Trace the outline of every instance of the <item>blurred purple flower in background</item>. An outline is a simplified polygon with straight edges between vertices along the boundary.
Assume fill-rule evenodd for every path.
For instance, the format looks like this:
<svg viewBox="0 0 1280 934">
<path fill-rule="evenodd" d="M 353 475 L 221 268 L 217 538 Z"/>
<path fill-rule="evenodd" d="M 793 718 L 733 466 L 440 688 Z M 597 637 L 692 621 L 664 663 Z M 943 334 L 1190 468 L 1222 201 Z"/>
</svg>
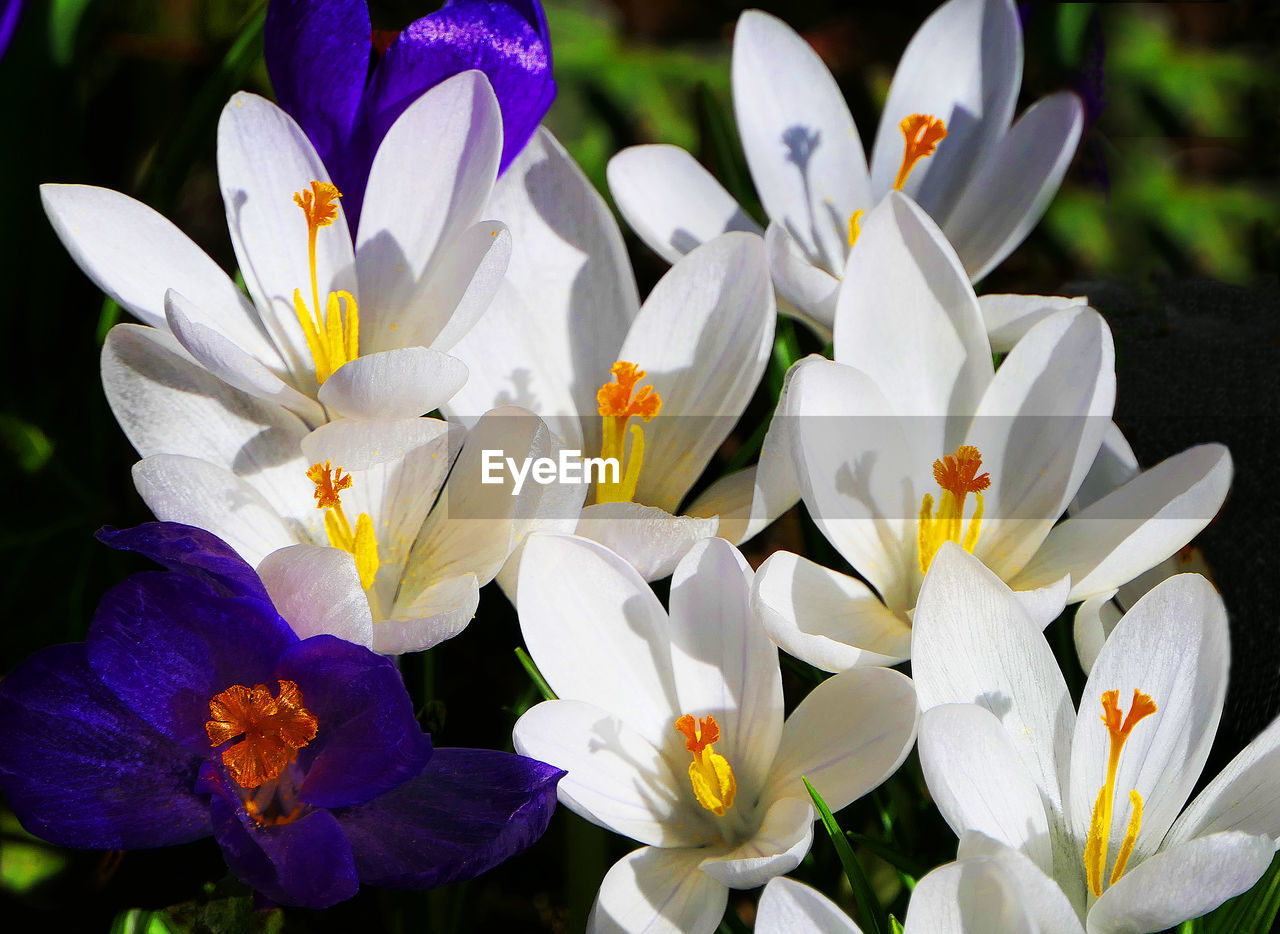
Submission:
<svg viewBox="0 0 1280 934">
<path fill-rule="evenodd" d="M 26 0 L 0 0 L 0 58 L 4 55 L 7 50 Z"/>
<path fill-rule="evenodd" d="M 265 60 L 279 103 L 305 130 L 344 196 L 344 209 L 349 217 L 357 217 L 373 155 L 392 122 L 419 96 L 445 79 L 468 69 L 482 70 L 492 84 L 502 111 L 504 135 L 501 170 L 521 151 L 549 107 L 556 93 L 546 18 L 538 0 L 450 0 L 443 8 L 410 24 L 392 38 L 372 30 L 366 0 L 270 0 L 265 27 Z"/>
</svg>

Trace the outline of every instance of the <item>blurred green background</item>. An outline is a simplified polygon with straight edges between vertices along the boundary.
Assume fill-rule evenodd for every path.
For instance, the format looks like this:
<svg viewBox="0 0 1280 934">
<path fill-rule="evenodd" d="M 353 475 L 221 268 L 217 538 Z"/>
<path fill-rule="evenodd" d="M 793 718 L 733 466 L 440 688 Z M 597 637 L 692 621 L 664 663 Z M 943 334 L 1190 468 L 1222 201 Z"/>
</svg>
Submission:
<svg viewBox="0 0 1280 934">
<path fill-rule="evenodd" d="M 1269 3 L 1021 3 L 1027 51 L 1020 109 L 1054 89 L 1073 88 L 1085 99 L 1089 126 L 1062 191 L 1038 230 L 980 287 L 985 291 L 1089 294 L 1116 330 L 1121 420 L 1146 464 L 1200 440 L 1228 440 L 1237 460 L 1237 486 L 1226 511 L 1202 543 L 1232 611 L 1236 675 L 1215 762 L 1220 764 L 1274 715 L 1280 690 L 1274 528 L 1280 248 L 1280 9 Z M 218 111 L 235 89 L 271 94 L 260 54 L 261 3 L 248 0 L 32 0 L 0 69 L 0 168 L 4 359 L 0 417 L 8 507 L 0 536 L 0 598 L 6 611 L 0 643 L 0 673 L 42 645 L 81 638 L 101 594 L 141 563 L 95 544 L 94 529 L 149 519 L 129 481 L 134 456 L 105 406 L 96 372 L 101 337 L 119 315 L 69 261 L 40 211 L 36 185 L 44 181 L 91 183 L 132 193 L 172 219 L 227 268 L 234 265 L 216 184 L 213 143 Z M 212 844 L 115 858 L 54 850 L 24 836 L 10 814 L 0 810 L 0 893 L 15 930 L 347 931 L 577 930 L 606 865 L 629 848 L 562 811 L 539 847 L 488 877 L 426 895 L 368 891 L 331 913 L 246 914 Z M 547 121 L 603 192 L 607 157 L 627 144 L 670 141 L 691 150 L 749 205 L 753 200 L 732 126 L 728 66 L 733 23 L 745 4 L 728 0 L 551 0 L 547 3 L 559 95 Z M 510 651 L 520 640 L 513 616 L 500 594 L 486 593 L 477 625 L 438 650 L 433 671 L 408 658 L 404 671 L 427 724 L 442 745 L 509 746 L 510 723 L 536 697 Z M 934 3 L 861 4 L 799 0 L 761 5 L 799 29 L 832 67 L 868 144 L 898 56 Z M 905 904 L 904 876 L 952 857 L 955 840 L 927 807 L 910 768 L 868 803 L 841 816 L 846 828 L 865 833 L 868 864 L 887 906 Z M 429 1 L 373 0 L 374 27 L 397 29 L 431 10 Z M 801 518 L 794 512 L 749 549 L 754 562 L 777 547 L 804 548 Z M 800 875 L 835 892 L 839 866 L 821 839 Z M 666 267 L 628 234 L 642 295 Z M 888 841 L 919 863 L 897 869 L 869 854 Z M 180 902 L 186 913 L 163 922 L 137 911 Z M 749 918 L 750 896 L 734 903 Z"/>
</svg>

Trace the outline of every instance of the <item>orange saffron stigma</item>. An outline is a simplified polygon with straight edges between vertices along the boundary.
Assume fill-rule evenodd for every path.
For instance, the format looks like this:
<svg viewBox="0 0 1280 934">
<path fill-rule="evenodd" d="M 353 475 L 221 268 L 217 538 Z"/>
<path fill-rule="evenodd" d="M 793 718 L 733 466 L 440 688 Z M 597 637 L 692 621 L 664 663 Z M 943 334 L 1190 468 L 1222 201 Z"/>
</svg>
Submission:
<svg viewBox="0 0 1280 934">
<path fill-rule="evenodd" d="M 713 715 L 696 720 L 692 715 L 684 714 L 676 720 L 674 728 L 684 736 L 686 749 L 693 755 L 688 771 L 695 798 L 702 807 L 718 816 L 723 816 L 726 810 L 731 808 L 736 794 L 736 780 L 731 767 L 725 757 L 715 752 L 712 743 L 720 741 L 720 728 Z"/>
<path fill-rule="evenodd" d="M 901 121 L 899 125 L 905 139 L 904 157 L 893 186 L 895 190 L 902 190 L 913 168 L 918 161 L 933 154 L 938 143 L 948 135 L 944 120 L 925 114 L 912 114 Z"/>
<path fill-rule="evenodd" d="M 294 201 L 302 210 L 306 218 L 309 230 L 313 232 L 321 227 L 330 226 L 337 217 L 337 199 L 341 197 L 341 193 L 336 186 L 330 183 L 312 180 L 309 190 L 295 192 Z"/>
<path fill-rule="evenodd" d="M 647 421 L 659 413 L 663 402 L 652 386 L 645 386 L 635 393 L 636 384 L 647 375 L 634 364 L 626 361 L 617 361 L 610 369 L 615 382 L 602 384 L 597 394 L 598 411 L 600 415 L 624 418 L 637 416 Z"/>
<path fill-rule="evenodd" d="M 951 492 L 962 502 L 964 497 L 970 493 L 981 493 L 990 487 L 990 473 L 976 474 L 983 462 L 980 453 L 976 447 L 969 445 L 960 445 L 954 455 L 947 455 L 935 461 L 933 467 L 934 478 L 941 489 Z"/>
<path fill-rule="evenodd" d="M 318 462 L 309 467 L 306 473 L 307 478 L 315 484 L 314 497 L 317 503 L 316 509 L 341 509 L 340 493 L 352 486 L 353 480 L 349 474 L 343 474 L 341 467 L 332 468 L 329 460 L 322 464 Z"/>
<path fill-rule="evenodd" d="M 223 751 L 222 760 L 235 782 L 245 789 L 256 788 L 278 777 L 295 758 L 298 751 L 317 736 L 318 719 L 303 706 L 302 694 L 295 681 L 279 680 L 277 697 L 263 683 L 251 688 L 236 684 L 215 696 L 209 701 L 211 719 L 205 724 L 211 746 L 216 747 L 243 735 L 241 741 Z"/>
<path fill-rule="evenodd" d="M 720 729 L 714 716 L 705 717 L 698 721 L 691 715 L 685 714 L 676 721 L 675 728 L 686 737 L 686 749 L 693 754 L 700 754 L 709 744 L 720 741 Z"/>
</svg>

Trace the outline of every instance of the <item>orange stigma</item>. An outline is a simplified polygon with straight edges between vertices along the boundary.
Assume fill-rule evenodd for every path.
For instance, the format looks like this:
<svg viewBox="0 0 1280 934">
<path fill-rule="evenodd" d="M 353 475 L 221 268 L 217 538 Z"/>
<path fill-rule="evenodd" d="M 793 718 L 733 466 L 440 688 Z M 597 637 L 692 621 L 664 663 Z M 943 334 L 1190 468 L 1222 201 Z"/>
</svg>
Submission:
<svg viewBox="0 0 1280 934">
<path fill-rule="evenodd" d="M 675 722 L 675 729 L 686 737 L 686 749 L 696 755 L 701 754 L 706 747 L 720 739 L 720 730 L 717 722 L 713 716 L 706 717 L 697 722 L 692 715 L 685 714 Z"/>
<path fill-rule="evenodd" d="M 341 467 L 332 468 L 329 460 L 322 464 L 318 462 L 307 469 L 306 476 L 315 486 L 314 496 L 317 509 L 341 509 L 340 493 L 352 486 L 353 480 L 349 474 L 343 474 Z"/>
<path fill-rule="evenodd" d="M 1157 707 L 1151 697 L 1135 689 L 1128 715 L 1123 718 L 1118 705 L 1119 690 L 1109 690 L 1100 695 L 1103 711 L 1101 718 L 1110 735 L 1110 749 L 1106 778 L 1094 806 L 1084 852 L 1087 885 L 1095 897 L 1100 897 L 1103 889 L 1102 882 L 1108 856 L 1116 778 L 1121 752 L 1136 723 L 1157 712 Z M 1134 789 L 1129 795 L 1132 808 L 1130 820 L 1110 877 L 1110 885 L 1115 885 L 1123 874 L 1140 830 L 1143 812 L 1143 798 Z"/>
<path fill-rule="evenodd" d="M 663 402 L 652 386 L 644 386 L 637 393 L 634 388 L 647 373 L 634 364 L 626 361 L 617 361 L 610 370 L 615 382 L 606 382 L 597 392 L 598 411 L 601 416 L 625 418 L 637 416 L 647 421 L 659 413 Z"/>
<path fill-rule="evenodd" d="M 598 411 L 603 419 L 601 457 L 616 464 L 612 482 L 601 478 L 596 485 L 596 503 L 633 501 L 644 454 L 644 431 L 637 423 L 630 426 L 631 446 L 629 459 L 624 454 L 628 420 L 633 416 L 647 422 L 658 414 L 663 401 L 652 385 L 643 386 L 637 391 L 636 386 L 647 374 L 633 363 L 618 360 L 610 369 L 614 381 L 603 384 L 597 392 Z"/>
<path fill-rule="evenodd" d="M 715 752 L 711 744 L 720 740 L 720 729 L 713 715 L 696 720 L 692 715 L 686 714 L 676 720 L 674 728 L 685 737 L 686 749 L 691 753 L 693 758 L 688 771 L 695 799 L 706 809 L 721 817 L 732 805 L 736 794 L 736 780 L 729 764 L 725 757 Z"/>
<path fill-rule="evenodd" d="M 309 230 L 314 238 L 314 232 L 322 227 L 330 226 L 336 219 L 338 210 L 337 201 L 341 194 L 336 186 L 330 183 L 312 180 L 309 190 L 295 192 L 294 201 L 302 210 L 306 218 Z"/>
<path fill-rule="evenodd" d="M 939 142 L 948 135 L 944 121 L 930 115 L 922 114 L 912 114 L 901 121 L 899 125 L 905 139 L 904 157 L 893 186 L 895 190 L 902 190 L 911 172 L 918 161 L 933 154 Z"/>
<path fill-rule="evenodd" d="M 933 476 L 942 492 L 935 512 L 933 495 L 927 494 L 923 497 L 918 526 L 918 555 L 921 572 L 926 574 L 935 555 L 945 542 L 950 541 L 960 544 L 967 552 L 973 553 L 979 537 L 984 509 L 983 491 L 988 489 L 991 482 L 989 473 L 977 474 L 983 460 L 977 447 L 961 444 L 953 455 L 946 455 L 933 463 Z M 976 505 L 966 530 L 962 525 L 967 496 L 972 493 L 975 497 Z"/>
<path fill-rule="evenodd" d="M 980 453 L 976 447 L 969 445 L 960 445 L 954 455 L 946 455 L 933 463 L 933 471 L 934 477 L 940 488 L 955 495 L 962 505 L 966 495 L 970 493 L 981 493 L 990 487 L 990 473 L 976 474 L 983 462 Z"/>
<path fill-rule="evenodd" d="M 294 681 L 280 680 L 278 696 L 273 696 L 265 684 L 259 684 L 252 688 L 237 684 L 214 696 L 209 703 L 211 719 L 205 724 L 211 746 L 216 747 L 243 735 L 241 741 L 223 751 L 222 760 L 235 782 L 245 789 L 256 788 L 278 777 L 296 757 L 297 752 L 315 738 L 318 728 L 318 719 L 304 707 L 301 691 Z"/>
<path fill-rule="evenodd" d="M 321 385 L 341 366 L 357 358 L 359 351 L 359 311 L 354 295 L 343 290 L 328 293 L 325 305 L 321 304 L 318 282 L 316 246 L 318 229 L 333 225 L 338 215 L 337 199 L 342 196 L 336 186 L 328 182 L 312 181 L 309 189 L 294 193 L 294 201 L 303 211 L 308 226 L 308 252 L 312 305 L 308 309 L 300 289 L 295 289 L 293 299 L 296 314 L 315 367 L 317 383 Z"/>
</svg>

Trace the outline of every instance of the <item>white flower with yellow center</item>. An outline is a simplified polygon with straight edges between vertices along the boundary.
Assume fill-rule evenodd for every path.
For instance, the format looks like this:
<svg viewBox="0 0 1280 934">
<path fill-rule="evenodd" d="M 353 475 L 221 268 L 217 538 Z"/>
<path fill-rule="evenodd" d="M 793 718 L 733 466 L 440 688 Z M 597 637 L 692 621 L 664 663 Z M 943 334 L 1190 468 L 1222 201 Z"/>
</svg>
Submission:
<svg viewBox="0 0 1280 934">
<path fill-rule="evenodd" d="M 858 235 L 860 218 L 890 191 L 903 191 L 919 203 L 935 220 L 955 246 L 969 278 L 979 280 L 1022 242 L 1047 208 L 1076 149 L 1082 127 L 1082 105 L 1073 93 L 1058 93 L 1038 101 L 1011 126 L 1021 81 L 1023 53 L 1021 31 L 1013 0 L 949 0 L 924 21 L 905 51 L 891 85 L 868 165 L 856 127 L 835 80 L 812 47 L 780 19 L 756 9 L 741 14 L 733 41 L 732 84 L 735 116 L 752 179 L 770 221 L 767 236 L 773 280 L 780 296 L 821 332 L 830 333 L 846 255 Z M 646 145 L 623 150 L 609 162 L 609 186 L 625 218 L 648 245 L 670 262 L 725 230 L 760 230 L 732 196 L 687 152 L 671 145 Z"/>
<path fill-rule="evenodd" d="M 44 185 L 41 193 L 50 221 L 77 264 L 107 293 L 141 321 L 175 337 L 185 352 L 225 382 L 255 397 L 286 406 L 313 427 L 336 415 L 358 418 L 419 416 L 436 408 L 466 379 L 466 367 L 446 353 L 488 305 L 510 257 L 510 237 L 501 224 L 481 220 L 496 176 L 502 141 L 501 118 L 492 89 L 481 73 L 467 72 L 439 84 L 409 107 L 388 132 L 373 160 L 359 228 L 353 242 L 337 191 L 303 131 L 280 108 L 253 94 L 237 93 L 225 107 L 218 127 L 218 170 L 230 236 L 249 298 L 209 257 L 170 222 L 145 205 L 117 192 L 88 186 Z"/>
<path fill-rule="evenodd" d="M 1094 310 L 1065 302 L 1022 317 L 1032 321 L 996 371 L 977 298 L 954 252 L 933 222 L 911 200 L 893 193 L 864 218 L 861 240 L 852 252 L 835 319 L 834 362 L 814 357 L 793 369 L 784 419 L 806 507 L 821 531 L 863 579 L 843 575 L 796 555 L 779 551 L 762 564 L 756 579 L 756 604 L 771 635 L 784 650 L 828 671 L 904 658 L 909 654 L 911 613 L 932 558 L 946 541 L 962 545 L 1014 588 L 1043 626 L 1067 604 L 1109 592 L 1174 554 L 1210 521 L 1224 500 L 1231 479 L 1231 458 L 1221 445 L 1196 446 L 1133 478 L 1056 526 L 1088 474 L 1110 423 L 1116 385 L 1110 330 Z"/>
<path fill-rule="evenodd" d="M 617 482 L 595 487 L 577 530 L 624 555 L 650 580 L 665 577 L 694 541 L 717 534 L 736 543 L 755 533 L 798 499 L 786 446 L 774 432 L 765 441 L 759 464 L 727 476 L 690 503 L 688 495 L 747 406 L 769 361 L 776 312 L 760 237 L 739 232 L 715 238 L 671 268 L 641 306 L 620 231 L 603 199 L 551 135 L 542 129 L 498 181 L 489 211 L 512 230 L 513 250 L 507 275 L 491 307 L 452 352 L 469 367 L 468 381 L 443 410 L 465 424 L 494 405 L 515 402 L 541 415 L 566 445 L 588 457 L 615 457 L 622 466 Z"/>
<path fill-rule="evenodd" d="M 725 909 L 728 888 L 752 888 L 798 865 L 811 845 L 815 814 L 800 776 L 806 776 L 834 810 L 875 788 L 903 761 L 913 744 L 916 715 L 911 681 L 893 670 L 870 668 L 843 673 L 820 684 L 785 720 L 777 651 L 750 613 L 750 569 L 735 548 L 719 538 L 698 542 L 678 564 L 672 582 L 669 615 L 635 569 L 595 541 L 541 534 L 525 545 L 516 602 L 528 650 L 559 699 L 534 706 L 515 725 L 516 750 L 568 770 L 558 789 L 560 801 L 587 819 L 646 845 L 614 864 L 603 881 L 587 930 L 594 932 L 677 932 L 707 934 L 715 930 Z"/>
<path fill-rule="evenodd" d="M 960 868 L 969 857 L 1001 862 L 1017 902 L 1038 917 L 1041 930 L 1103 934 L 1148 934 L 1199 916 L 1255 884 L 1270 864 L 1280 832 L 1280 804 L 1275 779 L 1280 762 L 1280 721 L 1272 724 L 1188 805 L 1222 716 L 1230 654 L 1225 607 L 1213 587 L 1198 574 L 1179 574 L 1154 587 L 1130 609 L 1102 648 L 1086 683 L 1078 714 L 1045 638 L 1013 592 L 983 565 L 954 545 L 945 545 L 934 562 L 916 608 L 911 663 L 923 711 L 919 752 L 929 790 L 951 828 L 962 836 Z"/>
</svg>

